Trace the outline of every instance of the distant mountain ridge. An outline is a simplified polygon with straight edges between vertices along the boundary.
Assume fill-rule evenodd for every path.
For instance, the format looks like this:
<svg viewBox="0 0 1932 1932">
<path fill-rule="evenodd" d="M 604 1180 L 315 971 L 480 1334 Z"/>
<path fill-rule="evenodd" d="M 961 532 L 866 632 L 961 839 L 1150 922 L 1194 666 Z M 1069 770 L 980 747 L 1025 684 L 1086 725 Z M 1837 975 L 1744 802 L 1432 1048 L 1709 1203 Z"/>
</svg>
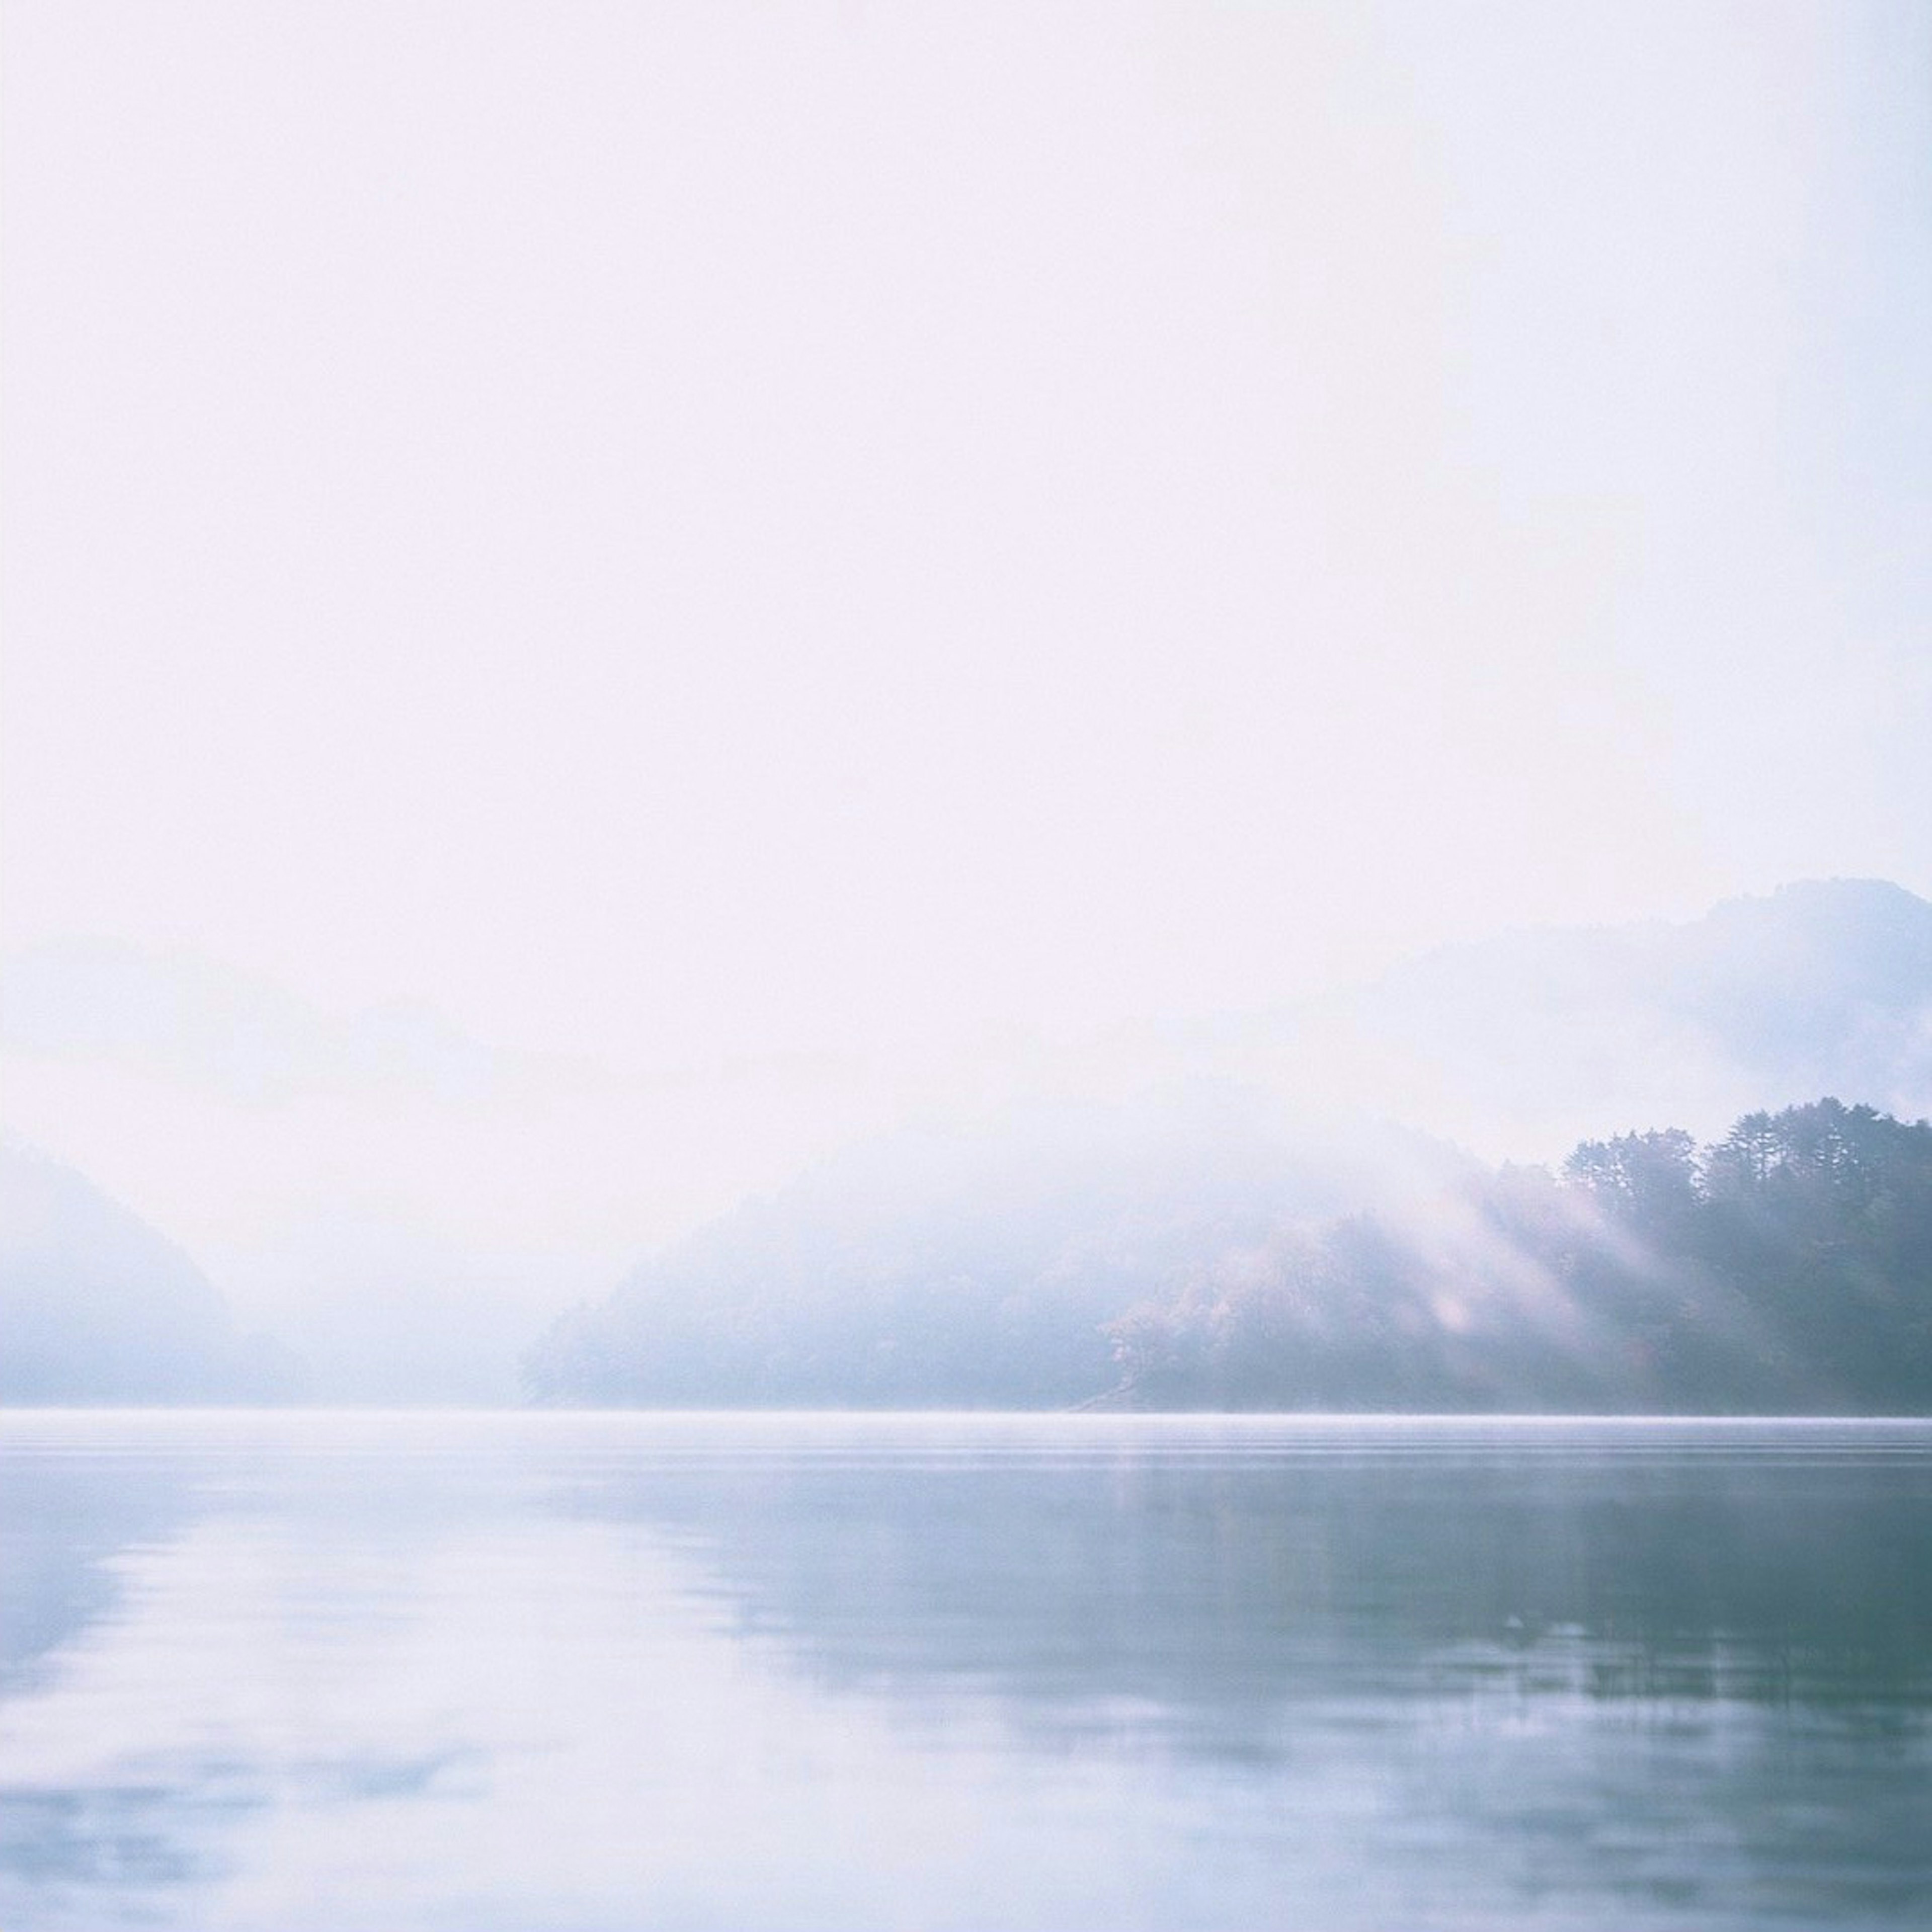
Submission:
<svg viewBox="0 0 1932 1932">
<path fill-rule="evenodd" d="M 1697 921 L 1506 934 L 1470 946 L 1427 955 L 1386 976 L 1381 990 L 1384 999 L 1459 998 L 1460 1013 L 1523 999 L 1548 1009 L 1581 1012 L 1640 1000 L 1705 1031 L 1745 1065 L 1790 1066 L 1790 1077 L 1810 1082 L 1826 1071 L 1854 1073 L 1876 1081 L 1932 1075 L 1932 904 L 1886 881 L 1838 880 L 1790 884 L 1768 896 L 1727 899 Z M 1848 1068 L 1841 1057 L 1848 1052 L 1867 1056 Z M 1541 986 L 1526 982 L 1525 967 L 1533 968 Z"/>
<path fill-rule="evenodd" d="M 1252 1018 L 1178 1031 L 1167 1048 L 1179 1065 L 1228 1078 L 1257 1080 L 1310 1103 L 1341 1102 L 1388 1114 L 1492 1158 L 1557 1158 L 1579 1138 L 1610 1130 L 1674 1124 L 1710 1136 L 1750 1108 L 1796 1103 L 1827 1092 L 1856 1097 L 1905 1120 L 1932 1113 L 1932 904 L 1883 880 L 1837 880 L 1794 883 L 1767 896 L 1732 898 L 1692 922 L 1522 929 L 1416 956 L 1368 984 Z"/>
<path fill-rule="evenodd" d="M 44 941 L 0 960 L 0 1047 L 33 1058 L 119 1064 L 254 1105 L 319 1092 L 379 1092 L 415 1088 L 462 1103 L 487 1093 L 498 1071 L 494 1055 L 423 1004 L 404 1000 L 346 1015 L 327 1012 L 271 980 L 189 955 L 154 952 L 121 940 L 77 937 Z"/>
</svg>

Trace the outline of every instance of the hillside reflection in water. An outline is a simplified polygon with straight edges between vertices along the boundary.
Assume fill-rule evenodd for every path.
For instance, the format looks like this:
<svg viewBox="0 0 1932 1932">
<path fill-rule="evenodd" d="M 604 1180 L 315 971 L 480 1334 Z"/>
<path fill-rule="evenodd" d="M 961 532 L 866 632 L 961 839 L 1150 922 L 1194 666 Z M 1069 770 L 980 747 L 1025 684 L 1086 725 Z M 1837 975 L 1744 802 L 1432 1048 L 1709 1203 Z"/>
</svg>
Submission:
<svg viewBox="0 0 1932 1932">
<path fill-rule="evenodd" d="M 0 1922 L 20 1932 L 133 1924 L 225 1928 L 1006 1926 L 1918 1924 L 1932 1912 L 1932 1427 L 1918 1424 L 1574 1422 L 1072 1417 L 38 1414 L 4 1418 L 4 1640 L 0 1642 Z"/>
</svg>

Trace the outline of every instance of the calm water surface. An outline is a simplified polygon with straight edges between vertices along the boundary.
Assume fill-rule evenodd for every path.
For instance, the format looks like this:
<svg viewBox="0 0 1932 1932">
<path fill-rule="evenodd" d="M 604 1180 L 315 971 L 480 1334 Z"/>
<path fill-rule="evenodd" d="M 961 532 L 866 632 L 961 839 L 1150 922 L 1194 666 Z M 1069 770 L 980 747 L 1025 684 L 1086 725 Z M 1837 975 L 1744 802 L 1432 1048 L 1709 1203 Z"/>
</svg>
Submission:
<svg viewBox="0 0 1932 1932">
<path fill-rule="evenodd" d="M 1932 1922 L 1932 1424 L 1040 1418 L 94 1413 L 0 1416 L 0 1924 L 14 1932 L 144 1926 L 215 1932 L 613 1932 L 650 1928 L 1919 1927 Z"/>
</svg>

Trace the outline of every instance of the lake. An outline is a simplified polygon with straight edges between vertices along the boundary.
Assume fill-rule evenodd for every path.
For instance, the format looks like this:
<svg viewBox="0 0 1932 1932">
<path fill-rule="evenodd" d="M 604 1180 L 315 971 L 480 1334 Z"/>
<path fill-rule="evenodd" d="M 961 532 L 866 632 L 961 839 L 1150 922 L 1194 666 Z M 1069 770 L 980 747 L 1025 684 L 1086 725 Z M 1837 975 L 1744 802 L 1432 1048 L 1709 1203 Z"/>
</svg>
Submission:
<svg viewBox="0 0 1932 1932">
<path fill-rule="evenodd" d="M 1919 1927 L 1932 1922 L 1932 1424 L 1919 1423 L 1067 1416 L 24 1412 L 0 1417 L 0 1923 L 14 1932 L 160 1926 L 208 1932 L 633 1932 L 633 1928 Z"/>
</svg>

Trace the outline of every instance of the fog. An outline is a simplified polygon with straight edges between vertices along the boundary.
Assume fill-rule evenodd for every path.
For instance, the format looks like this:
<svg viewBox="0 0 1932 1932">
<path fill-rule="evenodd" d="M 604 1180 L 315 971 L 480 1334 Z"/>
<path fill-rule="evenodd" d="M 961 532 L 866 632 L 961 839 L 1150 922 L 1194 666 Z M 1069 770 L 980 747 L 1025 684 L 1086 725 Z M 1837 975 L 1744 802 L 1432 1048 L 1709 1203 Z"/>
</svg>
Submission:
<svg viewBox="0 0 1932 1932">
<path fill-rule="evenodd" d="M 187 1248 L 242 1312 L 331 1360 L 386 1306 L 508 1337 L 741 1202 L 904 1122 L 1130 1096 L 1176 1078 L 1254 1082 L 1302 1109 L 1356 1105 L 1499 1157 L 1558 1158 L 1577 1134 L 1676 1124 L 1716 1135 L 1740 1109 L 1816 1099 L 1796 1048 L 1775 1061 L 1618 1010 L 1560 1097 L 1450 1078 L 1362 990 L 1420 952 L 1526 928 L 1696 920 L 1714 902 L 1808 878 L 1884 880 L 1932 895 L 1928 451 L 1932 451 L 1932 28 L 1915 6 L 938 9 L 116 6 L 15 4 L 4 83 L 6 686 L 0 741 L 7 1123 Z M 1911 1106 L 1926 1037 L 1888 993 L 1856 1060 L 1840 1013 L 1814 1062 L 1906 1071 L 1844 1099 Z"/>
<path fill-rule="evenodd" d="M 1713 1928 L 1932 1925 L 1932 7 L 1906 0 L 1058 0 L 1029 8 L 868 0 L 7 0 L 0 71 L 0 1918 L 10 1932 L 764 1926 Z"/>
</svg>

